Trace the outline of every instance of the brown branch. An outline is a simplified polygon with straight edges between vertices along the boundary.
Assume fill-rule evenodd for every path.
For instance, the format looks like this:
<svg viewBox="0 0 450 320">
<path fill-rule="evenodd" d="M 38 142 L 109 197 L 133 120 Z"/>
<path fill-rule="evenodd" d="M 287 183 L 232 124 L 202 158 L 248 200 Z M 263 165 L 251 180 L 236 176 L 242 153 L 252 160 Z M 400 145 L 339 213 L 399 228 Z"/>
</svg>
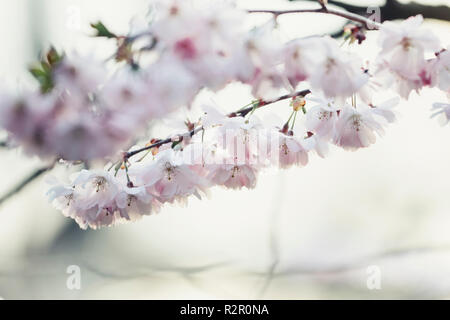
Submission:
<svg viewBox="0 0 450 320">
<path fill-rule="evenodd" d="M 2 204 L 18 193 L 28 185 L 35 180 L 48 171 L 50 171 L 54 166 L 54 164 L 38 169 L 32 173 L 21 182 L 8 192 L 0 198 L 0 205 Z"/>
<path fill-rule="evenodd" d="M 406 19 L 407 18 L 418 14 L 422 14 L 425 18 L 440 19 L 438 20 L 450 21 L 450 7 L 445 5 L 434 6 L 421 4 L 416 2 L 412 2 L 404 4 L 396 0 L 387 0 L 385 5 L 381 8 L 382 12 L 382 20 Z"/>
<path fill-rule="evenodd" d="M 311 93 L 311 91 L 307 89 L 289 94 L 284 95 L 274 99 L 265 101 L 264 100 L 260 100 L 258 105 L 249 107 L 230 114 L 227 116 L 232 117 L 238 117 L 236 116 L 244 117 L 254 109 L 258 109 L 264 106 L 276 103 L 277 102 L 293 98 L 300 96 L 305 96 Z"/>
<path fill-rule="evenodd" d="M 135 150 L 124 154 L 124 160 L 127 160 L 132 157 L 140 153 L 150 150 L 154 148 L 157 148 L 163 145 L 175 142 L 173 138 L 173 137 L 162 140 L 161 140 L 155 143 L 140 149 Z M 203 130 L 203 128 L 202 127 L 198 127 L 184 134 L 177 135 L 174 137 L 178 136 L 180 140 L 181 139 L 185 136 L 193 136 L 199 132 Z"/>
<path fill-rule="evenodd" d="M 318 9 L 303 9 L 281 10 L 248 10 L 248 13 L 270 13 L 276 16 L 287 14 L 310 13 L 317 13 L 328 14 L 342 17 L 355 22 L 359 23 L 369 30 L 376 30 L 380 28 L 380 24 L 370 19 L 360 15 L 349 12 L 327 8 L 328 7 L 322 7 Z"/>
<path fill-rule="evenodd" d="M 257 104 L 247 108 L 241 109 L 231 113 L 227 116 L 231 118 L 236 117 L 244 117 L 253 110 L 261 108 L 261 107 L 273 104 L 277 102 L 293 98 L 300 96 L 306 96 L 312 92 L 309 90 L 304 90 L 296 92 L 289 94 L 287 94 L 271 100 L 260 100 Z M 191 137 L 203 130 L 202 126 L 195 128 L 190 131 L 183 134 L 179 134 L 169 138 L 157 142 L 148 146 L 132 151 L 124 153 L 123 157 L 125 162 L 132 157 L 138 154 L 161 146 L 167 144 L 177 142 L 177 141 L 174 137 L 178 138 L 180 142 L 186 135 Z"/>
<path fill-rule="evenodd" d="M 411 16 L 422 14 L 426 18 L 450 21 L 450 7 L 445 5 L 436 5 L 436 6 L 417 3 L 417 2 L 402 3 L 397 0 L 386 0 L 385 4 L 379 7 L 381 11 L 381 21 L 400 19 L 405 19 Z M 352 5 L 341 1 L 329 0 L 328 3 L 339 7 L 348 11 L 362 15 L 370 15 L 367 11 L 368 6 Z M 318 0 L 303 0 L 306 1 L 312 1 L 316 2 Z M 293 2 L 297 0 L 289 0 Z"/>
</svg>

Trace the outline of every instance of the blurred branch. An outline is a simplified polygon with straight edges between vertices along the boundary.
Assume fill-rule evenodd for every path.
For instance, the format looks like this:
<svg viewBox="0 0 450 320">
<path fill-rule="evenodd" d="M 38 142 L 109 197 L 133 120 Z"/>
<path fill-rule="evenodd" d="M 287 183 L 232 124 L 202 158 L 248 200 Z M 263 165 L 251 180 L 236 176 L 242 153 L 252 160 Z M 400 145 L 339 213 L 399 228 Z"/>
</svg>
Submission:
<svg viewBox="0 0 450 320">
<path fill-rule="evenodd" d="M 379 29 L 380 26 L 379 23 L 364 16 L 360 15 L 354 13 L 341 10 L 337 10 L 329 8 L 323 5 L 321 8 L 315 9 L 302 9 L 280 10 L 248 10 L 247 13 L 270 13 L 277 17 L 281 15 L 289 14 L 308 13 L 313 13 L 326 14 L 338 16 L 346 19 L 352 21 L 359 23 L 369 30 L 374 30 Z"/>
<path fill-rule="evenodd" d="M 20 192 L 23 189 L 29 184 L 54 167 L 54 164 L 50 164 L 52 165 L 48 166 L 38 169 L 37 170 L 33 172 L 21 182 L 18 184 L 12 189 L 0 198 L 0 205 L 2 204 L 13 196 Z"/>
<path fill-rule="evenodd" d="M 179 274 L 183 276 L 189 276 L 197 274 L 215 269 L 226 266 L 231 262 L 225 261 L 215 263 L 190 267 L 176 267 L 171 266 L 161 267 L 157 267 L 155 266 L 142 268 L 139 270 L 134 270 L 130 272 L 124 273 L 110 272 L 112 271 L 102 270 L 88 263 L 84 263 L 83 267 L 96 274 L 105 278 L 120 279 L 127 279 L 142 278 L 156 276 L 156 273 L 163 272 L 175 273 Z M 128 265 L 129 269 L 132 268 Z"/>
<path fill-rule="evenodd" d="M 413 248 L 399 248 L 390 250 L 369 256 L 356 259 L 356 262 L 324 268 L 309 267 L 303 268 L 292 268 L 272 275 L 275 277 L 295 275 L 295 274 L 304 275 L 314 275 L 333 274 L 346 272 L 366 267 L 372 265 L 377 261 L 390 258 L 399 258 L 403 256 L 415 254 L 425 254 L 437 252 L 443 252 L 450 251 L 450 243 L 445 245 L 437 246 L 425 246 Z"/>
<path fill-rule="evenodd" d="M 281 213 L 280 208 L 285 192 L 286 185 L 285 182 L 285 174 L 278 175 L 278 186 L 273 196 L 272 206 L 270 214 L 269 229 L 269 242 L 271 253 L 271 263 L 265 276 L 264 281 L 257 295 L 258 300 L 259 299 L 263 298 L 273 279 L 280 261 L 280 216 Z"/>
<path fill-rule="evenodd" d="M 383 21 L 387 20 L 404 19 L 415 15 L 422 14 L 426 18 L 437 19 L 439 20 L 450 21 L 450 7 L 445 5 L 435 5 L 437 6 L 423 4 L 415 2 L 406 3 L 402 3 L 397 0 L 386 0 L 385 4 L 379 7 L 381 11 L 381 20 Z M 359 5 L 354 5 L 339 1 L 329 0 L 328 3 L 339 7 L 353 13 L 360 14 L 368 17 L 371 13 L 366 12 L 368 7 L 375 7 L 377 6 Z M 308 1 L 317 2 L 317 0 L 303 0 Z M 288 0 L 291 1 L 298 1 L 296 0 Z"/>
</svg>

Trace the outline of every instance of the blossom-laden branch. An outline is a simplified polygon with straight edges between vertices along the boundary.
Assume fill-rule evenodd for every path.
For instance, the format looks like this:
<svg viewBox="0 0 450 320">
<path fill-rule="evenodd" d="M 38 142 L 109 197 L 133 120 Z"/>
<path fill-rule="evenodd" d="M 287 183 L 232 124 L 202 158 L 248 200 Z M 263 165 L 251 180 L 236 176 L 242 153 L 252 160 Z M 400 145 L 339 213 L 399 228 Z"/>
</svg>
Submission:
<svg viewBox="0 0 450 320">
<path fill-rule="evenodd" d="M 130 151 L 125 153 L 123 157 L 124 161 L 128 160 L 132 157 L 145 151 L 152 150 L 150 149 L 158 148 L 162 146 L 170 143 L 174 143 L 181 142 L 184 138 L 185 137 L 192 137 L 196 134 L 203 130 L 203 128 L 202 127 L 198 127 L 188 132 L 183 134 L 179 134 L 169 138 L 162 140 L 160 140 L 154 143 L 142 148 L 136 150 Z"/>
<path fill-rule="evenodd" d="M 283 169 L 307 164 L 312 154 L 324 157 L 329 144 L 353 151 L 370 146 L 396 118 L 394 107 L 397 97 L 379 104 L 376 95 L 391 93 L 407 100 L 411 92 L 434 86 L 450 94 L 450 54 L 433 34 L 421 28 L 422 16 L 412 17 L 398 24 L 386 22 L 381 25 L 361 16 L 328 8 L 324 1 L 319 9 L 277 11 L 257 10 L 245 11 L 227 3 L 205 2 L 205 10 L 198 10 L 184 0 L 157 1 L 155 9 L 158 13 L 152 23 L 126 36 L 118 35 L 101 23 L 93 24 L 97 36 L 116 40 L 117 48 L 114 58 L 122 67 L 113 76 L 109 76 L 104 64 L 90 57 L 69 56 L 52 49 L 30 70 L 40 85 L 40 92 L 31 91 L 18 97 L 5 93 L 0 100 L 0 125 L 8 131 L 12 142 L 24 146 L 28 153 L 71 161 L 99 159 L 116 155 L 119 150 L 126 150 L 117 163 L 108 164 L 104 170 L 84 170 L 74 175 L 69 184 L 55 184 L 49 192 L 50 199 L 63 214 L 74 219 L 84 228 L 97 228 L 133 220 L 155 212 L 166 203 L 185 202 L 192 196 L 200 198 L 214 185 L 235 189 L 255 187 L 258 173 L 272 165 Z M 244 27 L 242 21 L 248 14 L 266 12 L 276 15 L 312 12 L 340 16 L 361 24 L 346 30 L 345 40 L 349 45 L 364 44 L 366 29 L 379 29 L 380 49 L 376 59 L 368 64 L 332 38 L 315 36 L 282 42 L 273 31 L 280 26 L 273 19 L 251 30 Z M 255 100 L 245 107 L 230 114 L 221 112 L 217 108 L 206 106 L 200 119 L 196 123 L 186 122 L 187 133 L 155 141 L 144 147 L 129 147 L 131 141 L 148 126 L 150 120 L 161 119 L 185 106 L 190 106 L 201 90 L 206 89 L 216 92 L 236 81 L 250 87 Z M 273 116 L 261 122 L 255 111 L 263 106 L 290 99 L 291 114 L 287 120 Z M 450 104 L 435 104 L 434 116 L 450 120 Z M 311 90 L 297 91 L 300 86 Z"/>
<path fill-rule="evenodd" d="M 258 100 L 252 103 L 251 107 L 244 108 L 228 114 L 228 117 L 232 118 L 235 117 L 245 117 L 251 112 L 264 106 L 270 105 L 281 101 L 289 99 L 293 99 L 297 97 L 304 97 L 311 93 L 311 91 L 307 89 L 307 90 L 298 91 L 291 94 L 287 94 L 271 100 Z M 170 138 L 156 142 L 145 147 L 132 151 L 128 152 L 124 154 L 124 159 L 125 161 L 138 154 L 155 148 L 158 148 L 166 144 L 177 142 L 181 142 L 185 137 L 192 137 L 196 134 L 204 130 L 203 127 L 200 126 L 189 131 L 183 134 L 178 134 Z"/>
</svg>

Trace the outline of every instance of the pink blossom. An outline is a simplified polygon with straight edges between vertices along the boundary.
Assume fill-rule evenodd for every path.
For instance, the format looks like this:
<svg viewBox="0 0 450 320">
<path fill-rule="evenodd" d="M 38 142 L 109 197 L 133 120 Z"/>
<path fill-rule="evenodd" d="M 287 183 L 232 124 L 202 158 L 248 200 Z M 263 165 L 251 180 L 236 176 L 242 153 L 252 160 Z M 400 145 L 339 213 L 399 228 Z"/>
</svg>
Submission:
<svg viewBox="0 0 450 320">
<path fill-rule="evenodd" d="M 224 164 L 220 165 L 209 165 L 209 172 L 206 178 L 210 181 L 215 185 L 223 186 L 232 189 L 240 189 L 244 187 L 251 189 L 255 187 L 257 178 L 257 172 L 253 166 L 247 165 Z"/>
<path fill-rule="evenodd" d="M 321 56 L 324 52 L 323 48 L 322 39 L 318 37 L 310 37 L 312 38 L 297 39 L 289 42 L 284 46 L 283 53 L 283 59 L 285 67 L 285 73 L 291 84 L 295 88 L 299 82 L 306 80 L 310 75 L 314 73 L 315 69 L 321 62 Z"/>
<path fill-rule="evenodd" d="M 133 221 L 145 215 L 149 215 L 153 212 L 159 210 L 159 204 L 152 195 L 148 193 L 146 188 L 142 186 L 140 187 L 131 187 L 125 186 L 122 190 L 116 197 L 116 203 L 121 217 L 123 217 L 127 220 Z"/>
<path fill-rule="evenodd" d="M 278 89 L 286 86 L 287 79 L 283 73 L 282 66 L 282 45 L 279 39 L 274 35 L 273 31 L 275 26 L 273 20 L 255 29 L 247 35 L 243 44 L 238 43 L 236 55 L 236 62 L 233 67 L 235 68 L 236 79 L 248 84 L 252 86 L 252 92 L 255 97 L 259 98 L 268 99 L 272 98 L 278 93 Z"/>
<path fill-rule="evenodd" d="M 376 142 L 376 133 L 381 136 L 384 132 L 381 124 L 373 117 L 373 114 L 369 108 L 361 107 L 356 108 L 349 106 L 345 106 L 340 110 L 339 119 L 336 124 L 336 130 L 333 143 L 347 150 L 354 151 L 358 149 L 367 147 Z"/>
<path fill-rule="evenodd" d="M 91 56 L 82 56 L 77 53 L 74 53 L 70 56 L 64 56 L 61 62 L 57 66 L 53 73 L 54 80 L 57 88 L 63 91 L 66 90 L 75 95 L 86 95 L 89 93 L 96 92 L 100 85 L 106 82 L 107 76 L 107 72 L 104 64 L 95 59 Z"/>
<path fill-rule="evenodd" d="M 315 66 L 315 68 L 311 73 L 309 79 L 312 88 L 323 92 L 326 97 L 331 98 L 346 98 L 357 92 L 368 80 L 368 75 L 362 70 L 362 62 L 356 55 L 342 51 L 336 41 L 337 40 L 327 37 L 321 40 L 322 48 L 317 53 L 319 61 Z"/>
<path fill-rule="evenodd" d="M 301 166 L 307 165 L 308 161 L 308 149 L 307 149 L 304 136 L 299 136 L 289 135 L 280 132 L 272 138 L 277 139 L 277 141 L 271 145 L 278 146 L 278 150 L 272 150 L 278 153 L 278 164 L 280 168 L 288 168 L 294 165 Z"/>
<path fill-rule="evenodd" d="M 338 109 L 333 100 L 316 97 L 318 98 L 312 97 L 314 98 L 308 98 L 308 102 L 317 103 L 312 107 L 308 108 L 305 125 L 307 130 L 324 139 L 328 139 L 333 137 L 335 131 L 336 123 L 338 119 Z"/>
<path fill-rule="evenodd" d="M 418 93 L 423 86 L 424 85 L 423 80 L 420 74 L 417 74 L 416 76 L 408 78 L 399 73 L 392 72 L 387 62 L 384 62 L 377 67 L 379 67 L 375 73 L 375 77 L 382 83 L 384 88 L 391 89 L 400 95 L 404 99 L 408 99 L 412 91 L 414 91 Z"/>
<path fill-rule="evenodd" d="M 89 227 L 95 229 L 106 226 L 110 226 L 128 221 L 133 221 L 140 218 L 144 215 L 148 215 L 158 209 L 158 205 L 152 195 L 146 192 L 146 188 L 142 187 L 128 187 L 123 179 L 114 176 L 110 173 L 106 171 L 93 171 L 83 170 L 71 177 L 71 183 L 68 185 L 60 184 L 55 181 L 51 182 L 55 185 L 47 192 L 50 201 L 58 209 L 62 211 L 64 215 L 73 219 L 84 229 Z"/>
<path fill-rule="evenodd" d="M 429 65 L 424 55 L 428 51 L 437 52 L 440 48 L 439 40 L 429 31 L 420 27 L 424 18 L 420 15 L 409 18 L 398 24 L 389 21 L 385 22 L 380 30 L 380 36 L 379 41 L 382 48 L 378 58 L 378 70 L 375 74 L 379 74 L 385 71 L 392 73 L 392 79 L 385 81 L 386 88 L 394 84 L 396 90 L 403 98 L 407 99 L 412 89 L 417 91 L 424 85 L 429 85 L 431 80 L 427 74 Z"/>
<path fill-rule="evenodd" d="M 119 186 L 113 177 L 106 173 L 102 172 L 91 172 L 83 169 L 77 176 L 72 177 L 71 187 L 61 185 L 57 185 L 50 189 L 48 193 L 50 201 L 52 201 L 57 208 L 62 209 L 63 214 L 74 219 L 84 230 L 88 227 L 95 229 L 104 226 L 112 225 L 116 220 L 120 219 L 120 215 L 116 211 L 115 198 L 120 190 Z"/>
<path fill-rule="evenodd" d="M 12 140 L 22 145 L 27 153 L 36 154 L 46 157 L 53 153 L 49 143 L 52 137 L 52 126 L 61 109 L 61 105 L 57 96 L 53 94 L 45 95 L 38 93 L 25 93 L 22 97 L 18 98 L 8 95 L 4 95 L 0 104 L 0 120 L 3 127 L 10 133 Z"/>
<path fill-rule="evenodd" d="M 420 74 L 425 66 L 425 59 L 424 55 L 426 51 L 430 51 L 437 52 L 440 48 L 439 40 L 428 30 L 420 28 L 423 21 L 421 14 L 407 19 L 398 24 L 389 21 L 384 22 L 380 30 L 380 36 L 379 40 L 382 50 L 380 57 L 382 60 L 387 61 L 391 70 L 408 79 L 413 78 Z"/>
<path fill-rule="evenodd" d="M 184 162 L 180 153 L 171 149 L 166 149 L 158 153 L 155 158 L 142 163 L 137 163 L 130 167 L 130 174 L 137 177 L 138 184 L 146 187 L 148 192 L 153 195 L 161 202 L 173 202 L 179 200 L 184 201 L 187 196 L 194 195 L 201 198 L 201 194 L 207 185 L 205 180 L 198 176 L 191 168 L 190 164 Z"/>
</svg>

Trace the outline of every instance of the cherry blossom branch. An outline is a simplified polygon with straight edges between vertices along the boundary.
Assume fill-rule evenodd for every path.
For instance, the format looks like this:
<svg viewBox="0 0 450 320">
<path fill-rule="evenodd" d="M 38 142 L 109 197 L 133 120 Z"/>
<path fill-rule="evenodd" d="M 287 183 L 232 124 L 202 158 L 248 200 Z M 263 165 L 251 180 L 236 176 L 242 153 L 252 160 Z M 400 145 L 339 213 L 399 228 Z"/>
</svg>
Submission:
<svg viewBox="0 0 450 320">
<path fill-rule="evenodd" d="M 277 102 L 301 96 L 306 96 L 312 92 L 308 89 L 299 91 L 289 94 L 284 95 L 271 100 L 260 100 L 256 102 L 251 106 L 228 114 L 228 117 L 232 118 L 235 117 L 244 117 L 254 110 L 261 108 L 261 107 L 273 104 Z M 124 153 L 123 157 L 125 161 L 138 154 L 152 149 L 157 148 L 163 145 L 176 142 L 180 142 L 185 137 L 191 137 L 200 132 L 204 130 L 202 126 L 195 128 L 190 131 L 183 134 L 179 134 L 169 138 L 157 142 L 148 146 L 132 151 Z"/>
<path fill-rule="evenodd" d="M 183 134 L 175 135 L 175 137 L 168 138 L 164 140 L 161 140 L 155 143 L 140 149 L 129 152 L 124 153 L 124 160 L 127 160 L 132 157 L 142 152 L 150 150 L 154 148 L 157 148 L 163 145 L 175 142 L 179 142 L 180 141 L 186 136 L 191 136 L 191 137 L 203 130 L 203 127 L 198 127 L 188 132 Z"/>
<path fill-rule="evenodd" d="M 342 17 L 352 21 L 357 22 L 363 25 L 366 29 L 371 30 L 377 30 L 380 28 L 381 24 L 363 16 L 349 12 L 344 12 L 344 11 L 327 8 L 326 6 L 322 6 L 321 8 L 317 9 L 302 9 L 280 10 L 248 10 L 247 13 L 270 13 L 278 17 L 279 15 L 299 13 L 317 13 L 328 14 Z"/>
<path fill-rule="evenodd" d="M 231 117 L 235 117 L 239 116 L 244 117 L 254 109 L 258 109 L 264 106 L 276 103 L 277 102 L 297 97 L 301 96 L 305 96 L 311 93 L 312 92 L 308 89 L 300 91 L 299 91 L 289 94 L 287 94 L 271 100 L 260 100 L 258 104 L 256 106 L 252 106 L 238 111 L 230 114 L 227 116 Z"/>
<path fill-rule="evenodd" d="M 40 168 L 33 172 L 21 182 L 8 192 L 0 198 L 0 205 L 21 191 L 29 184 L 38 178 L 45 173 L 49 171 L 54 168 L 54 163 L 50 165 Z"/>
</svg>

